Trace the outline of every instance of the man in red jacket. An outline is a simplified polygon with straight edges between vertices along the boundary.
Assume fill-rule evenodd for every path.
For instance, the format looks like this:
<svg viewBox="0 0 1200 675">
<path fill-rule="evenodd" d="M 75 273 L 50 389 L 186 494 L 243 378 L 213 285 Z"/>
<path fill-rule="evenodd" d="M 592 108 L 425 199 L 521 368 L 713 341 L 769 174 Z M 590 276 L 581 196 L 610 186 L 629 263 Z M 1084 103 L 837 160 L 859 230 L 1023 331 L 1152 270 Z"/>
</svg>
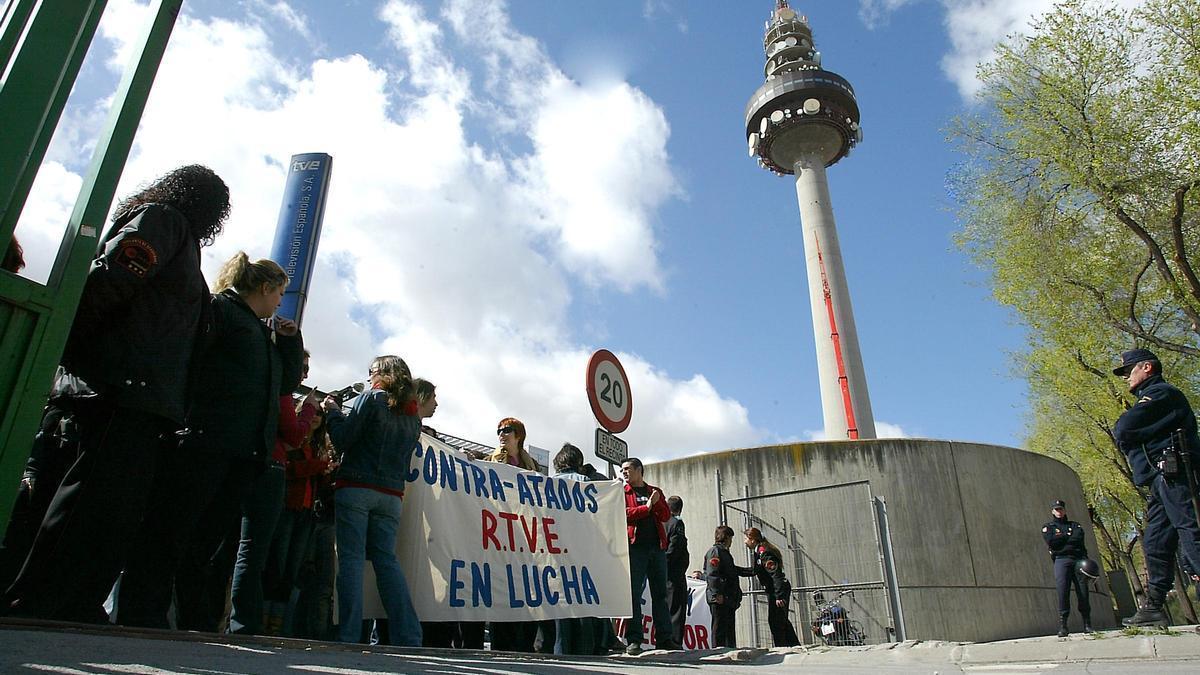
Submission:
<svg viewBox="0 0 1200 675">
<path fill-rule="evenodd" d="M 666 591 L 666 551 L 668 544 L 664 523 L 670 518 L 670 512 L 662 491 L 644 481 L 642 461 L 631 456 L 622 465 L 629 542 L 631 586 L 633 605 L 633 616 L 626 626 L 627 654 L 637 654 L 642 651 L 643 629 L 642 599 L 644 586 L 649 583 L 652 605 L 652 613 L 656 635 L 656 649 L 682 649 L 672 641 L 672 626 Z"/>
</svg>

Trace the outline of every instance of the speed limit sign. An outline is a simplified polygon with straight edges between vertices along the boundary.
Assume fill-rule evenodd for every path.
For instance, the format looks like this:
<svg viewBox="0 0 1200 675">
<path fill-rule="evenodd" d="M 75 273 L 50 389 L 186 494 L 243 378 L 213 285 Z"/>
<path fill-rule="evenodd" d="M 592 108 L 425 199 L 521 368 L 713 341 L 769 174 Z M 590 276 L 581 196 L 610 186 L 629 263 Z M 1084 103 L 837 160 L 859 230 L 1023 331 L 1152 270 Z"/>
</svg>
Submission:
<svg viewBox="0 0 1200 675">
<path fill-rule="evenodd" d="M 587 370 L 587 391 L 590 404 L 599 424 L 612 433 L 620 433 L 628 427 L 632 416 L 632 402 L 628 379 L 617 357 L 611 352 L 602 348 L 591 357 Z"/>
</svg>

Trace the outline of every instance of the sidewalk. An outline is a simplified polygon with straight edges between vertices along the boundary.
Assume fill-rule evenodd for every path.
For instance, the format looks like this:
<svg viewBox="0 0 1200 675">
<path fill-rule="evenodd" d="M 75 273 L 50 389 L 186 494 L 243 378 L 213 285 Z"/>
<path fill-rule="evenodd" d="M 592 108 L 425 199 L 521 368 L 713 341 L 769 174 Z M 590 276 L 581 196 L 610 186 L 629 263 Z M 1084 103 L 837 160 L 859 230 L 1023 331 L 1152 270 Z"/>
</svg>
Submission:
<svg viewBox="0 0 1200 675">
<path fill-rule="evenodd" d="M 115 673 L 127 672 L 156 673 L 213 672 L 294 675 L 305 672 L 353 675 L 389 673 L 512 673 L 546 675 L 567 672 L 613 675 L 665 675 L 685 668 L 703 673 L 752 672 L 760 675 L 789 674 L 799 672 L 829 673 L 956 672 L 1028 672 L 1059 668 L 1057 672 L 1154 673 L 1200 673 L 1200 636 L 1191 625 L 1134 634 L 1114 630 L 1093 634 L 1074 634 L 1068 638 L 1040 637 L 989 643 L 914 641 L 864 647 L 712 650 L 699 652 L 647 652 L 638 656 L 572 657 L 461 650 L 409 649 L 296 640 L 60 624 L 27 620 L 0 619 L 0 672 Z"/>
<path fill-rule="evenodd" d="M 1002 665 L 1072 663 L 1131 660 L 1200 660 L 1200 633 L 1195 625 L 1173 626 L 1169 630 L 1145 629 L 1112 630 L 1088 634 L 1077 633 L 1065 638 L 1046 636 L 986 643 L 967 643 L 936 641 L 910 641 L 861 647 L 801 647 L 781 649 L 734 650 L 730 652 L 680 655 L 651 653 L 646 656 L 682 663 L 689 662 L 703 663 L 722 662 L 756 663 L 781 662 L 787 665 L 813 668 L 853 665 L 861 667 L 876 666 L 954 666 L 966 670 L 980 666 Z"/>
</svg>

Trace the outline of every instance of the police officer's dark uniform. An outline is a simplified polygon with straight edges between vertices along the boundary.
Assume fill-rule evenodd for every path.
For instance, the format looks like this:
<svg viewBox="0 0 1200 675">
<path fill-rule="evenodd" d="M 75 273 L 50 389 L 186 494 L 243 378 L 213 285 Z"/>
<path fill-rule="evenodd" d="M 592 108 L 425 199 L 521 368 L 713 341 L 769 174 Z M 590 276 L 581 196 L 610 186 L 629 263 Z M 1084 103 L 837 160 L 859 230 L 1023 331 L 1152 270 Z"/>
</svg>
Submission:
<svg viewBox="0 0 1200 675">
<path fill-rule="evenodd" d="M 1117 445 L 1129 462 L 1135 484 L 1149 488 L 1143 541 L 1148 577 L 1148 586 L 1143 605 L 1134 616 L 1122 621 L 1127 625 L 1166 625 L 1168 619 L 1162 609 L 1166 595 L 1172 587 L 1177 548 L 1181 554 L 1183 566 L 1190 575 L 1200 573 L 1200 533 L 1184 467 L 1186 458 L 1194 468 L 1200 463 L 1200 443 L 1195 416 L 1186 396 L 1162 377 L 1157 357 L 1150 350 L 1136 349 L 1121 353 L 1122 363 L 1112 373 L 1126 377 L 1135 369 L 1145 377 L 1131 388 L 1137 400 L 1116 422 L 1113 432 Z M 1150 370 L 1142 370 L 1145 362 L 1150 362 Z"/>
<path fill-rule="evenodd" d="M 1053 561 L 1056 584 L 1060 622 L 1059 637 L 1066 637 L 1068 633 L 1068 621 L 1070 610 L 1070 591 L 1074 587 L 1085 632 L 1091 632 L 1089 593 L 1086 582 L 1076 568 L 1078 562 L 1087 558 L 1083 527 L 1078 523 L 1067 519 L 1063 500 L 1056 500 L 1052 505 L 1056 517 L 1044 525 L 1042 529 L 1043 536 Z"/>
<path fill-rule="evenodd" d="M 706 599 L 709 605 L 712 618 L 712 637 L 714 647 L 736 647 L 735 626 L 735 613 L 740 605 L 742 594 L 739 579 L 738 569 L 727 547 L 714 544 L 706 554 L 705 575 L 707 582 Z M 718 596 L 722 597 L 720 604 L 716 601 Z"/>
<path fill-rule="evenodd" d="M 801 643 L 788 617 L 788 603 L 790 599 L 791 586 L 784 575 L 782 561 L 778 549 L 771 546 L 764 539 L 757 542 L 752 549 L 752 565 L 748 568 L 737 567 L 740 576 L 757 576 L 768 602 L 768 621 L 775 647 L 797 646 Z M 777 606 L 777 601 L 782 601 L 782 606 Z"/>
</svg>

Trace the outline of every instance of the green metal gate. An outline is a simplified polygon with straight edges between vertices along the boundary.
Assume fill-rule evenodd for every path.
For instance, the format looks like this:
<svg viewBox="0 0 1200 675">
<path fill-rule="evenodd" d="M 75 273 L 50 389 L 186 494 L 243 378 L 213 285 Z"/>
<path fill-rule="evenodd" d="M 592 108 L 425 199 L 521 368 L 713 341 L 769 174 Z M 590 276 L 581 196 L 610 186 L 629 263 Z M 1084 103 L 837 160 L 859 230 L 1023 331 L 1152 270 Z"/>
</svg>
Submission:
<svg viewBox="0 0 1200 675">
<path fill-rule="evenodd" d="M 84 281 L 153 82 L 183 0 L 157 0 L 146 33 L 124 73 L 90 163 L 46 285 L 0 270 L 0 524 L 7 522 L 16 488 L 84 285 Z M 9 0 L 0 19 L 0 184 L 0 249 L 7 247 L 106 4 L 106 0 Z"/>
</svg>

